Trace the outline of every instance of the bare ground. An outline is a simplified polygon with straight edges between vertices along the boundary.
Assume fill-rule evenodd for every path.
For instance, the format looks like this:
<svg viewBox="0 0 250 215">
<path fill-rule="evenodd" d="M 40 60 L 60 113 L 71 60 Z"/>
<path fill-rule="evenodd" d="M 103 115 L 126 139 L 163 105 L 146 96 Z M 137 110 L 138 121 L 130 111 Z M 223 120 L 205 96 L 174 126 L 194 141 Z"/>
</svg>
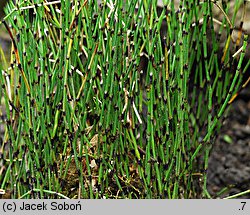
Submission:
<svg viewBox="0 0 250 215">
<path fill-rule="evenodd" d="M 236 194 L 250 189 L 250 86 L 248 86 L 238 97 L 236 101 L 232 105 L 232 107 L 227 118 L 217 139 L 210 155 L 208 173 L 208 188 L 210 192 L 214 198 L 219 197 L 224 197 Z M 217 195 L 216 193 L 223 189 L 223 188 L 227 188 L 224 193 Z M 250 192 L 249 194 L 239 197 L 240 198 L 250 198 Z"/>
</svg>

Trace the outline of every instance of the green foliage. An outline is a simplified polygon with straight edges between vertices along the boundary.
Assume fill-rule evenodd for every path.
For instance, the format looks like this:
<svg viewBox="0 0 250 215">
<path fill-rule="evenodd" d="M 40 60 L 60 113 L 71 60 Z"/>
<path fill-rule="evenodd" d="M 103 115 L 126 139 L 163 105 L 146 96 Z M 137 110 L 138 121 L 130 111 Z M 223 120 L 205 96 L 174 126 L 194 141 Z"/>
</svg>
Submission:
<svg viewBox="0 0 250 215">
<path fill-rule="evenodd" d="M 229 48 L 230 34 L 221 57 L 219 53 L 219 44 L 211 20 L 214 4 L 210 1 L 183 1 L 177 12 L 174 1 L 165 1 L 166 7 L 161 10 L 157 7 L 157 1 L 141 0 L 121 1 L 104 1 L 100 7 L 97 1 L 58 1 L 35 5 L 30 1 L 19 0 L 17 8 L 11 1 L 7 7 L 5 20 L 16 44 L 10 69 L 5 69 L 0 74 L 0 82 L 3 92 L 7 116 L 6 132 L 4 136 L 4 151 L 3 155 L 6 169 L 0 177 L 1 189 L 10 190 L 13 198 L 25 197 L 56 198 L 66 197 L 99 198 L 205 198 L 210 196 L 206 189 L 206 174 L 209 152 L 228 103 L 241 84 L 242 76 L 246 70 L 241 67 L 247 43 L 247 36 L 244 41 L 243 50 L 237 57 L 233 58 Z M 227 27 L 222 31 L 229 32 L 230 26 L 226 16 L 221 24 Z M 212 45 L 207 42 L 212 40 Z"/>
</svg>

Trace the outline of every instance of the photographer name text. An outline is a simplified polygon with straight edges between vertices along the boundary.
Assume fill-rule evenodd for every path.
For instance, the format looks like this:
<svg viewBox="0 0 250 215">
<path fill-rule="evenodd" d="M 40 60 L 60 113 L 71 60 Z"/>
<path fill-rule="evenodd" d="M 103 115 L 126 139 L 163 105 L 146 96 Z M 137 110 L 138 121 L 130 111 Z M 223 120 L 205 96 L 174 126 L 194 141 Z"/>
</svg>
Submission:
<svg viewBox="0 0 250 215">
<path fill-rule="evenodd" d="M 57 211 L 82 211 L 82 206 L 79 200 L 77 203 L 58 202 L 54 201 L 53 201 L 49 203 L 44 202 L 34 203 L 21 202 L 17 204 L 17 203 L 13 201 L 14 202 L 4 202 L 3 207 L 4 208 L 2 208 L 4 212 L 11 211 L 13 212 L 18 211 L 50 211 L 48 210 Z"/>
</svg>

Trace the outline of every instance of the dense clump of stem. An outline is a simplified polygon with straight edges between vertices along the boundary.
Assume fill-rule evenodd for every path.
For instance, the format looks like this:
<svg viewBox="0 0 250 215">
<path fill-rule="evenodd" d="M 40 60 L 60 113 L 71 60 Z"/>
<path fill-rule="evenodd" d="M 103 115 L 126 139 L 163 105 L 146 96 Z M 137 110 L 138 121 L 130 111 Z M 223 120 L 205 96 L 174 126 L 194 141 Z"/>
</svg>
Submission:
<svg viewBox="0 0 250 215">
<path fill-rule="evenodd" d="M 228 32 L 228 38 L 222 57 L 218 53 L 218 34 L 214 30 L 212 19 L 214 4 L 210 1 L 181 1 L 180 5 L 176 5 L 174 1 L 168 1 L 165 7 L 159 10 L 156 1 L 130 0 L 104 1 L 100 4 L 96 1 L 53 1 L 46 3 L 37 0 L 35 5 L 28 1 L 19 0 L 16 6 L 11 1 L 6 9 L 4 23 L 13 41 L 13 55 L 9 70 L 1 67 L 0 82 L 7 113 L 6 130 L 2 149 L 5 171 L 0 177 L 1 189 L 10 190 L 12 197 L 71 198 L 188 198 L 209 197 L 206 187 L 206 174 L 209 152 L 228 103 L 239 87 L 244 73 L 243 60 L 247 42 L 247 35 L 240 53 L 233 59 L 229 48 L 231 23 L 225 14 L 222 24 Z M 213 41 L 211 47 L 207 40 Z"/>
</svg>

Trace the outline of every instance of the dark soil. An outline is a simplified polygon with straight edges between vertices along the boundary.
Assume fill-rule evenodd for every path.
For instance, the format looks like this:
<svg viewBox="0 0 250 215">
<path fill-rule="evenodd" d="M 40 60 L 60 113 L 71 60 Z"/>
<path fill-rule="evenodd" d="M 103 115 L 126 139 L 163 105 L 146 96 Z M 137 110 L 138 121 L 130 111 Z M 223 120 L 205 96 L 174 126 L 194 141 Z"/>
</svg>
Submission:
<svg viewBox="0 0 250 215">
<path fill-rule="evenodd" d="M 208 188 L 212 197 L 224 197 L 233 195 L 250 189 L 250 85 L 244 90 L 243 90 L 232 105 L 231 109 L 228 113 L 228 117 L 226 119 L 218 137 L 212 150 L 210 155 L 208 171 Z M 224 188 L 227 188 L 224 193 L 223 193 L 218 196 L 217 193 Z M 250 192 L 249 194 L 239 197 L 240 198 L 250 198 Z"/>
</svg>

